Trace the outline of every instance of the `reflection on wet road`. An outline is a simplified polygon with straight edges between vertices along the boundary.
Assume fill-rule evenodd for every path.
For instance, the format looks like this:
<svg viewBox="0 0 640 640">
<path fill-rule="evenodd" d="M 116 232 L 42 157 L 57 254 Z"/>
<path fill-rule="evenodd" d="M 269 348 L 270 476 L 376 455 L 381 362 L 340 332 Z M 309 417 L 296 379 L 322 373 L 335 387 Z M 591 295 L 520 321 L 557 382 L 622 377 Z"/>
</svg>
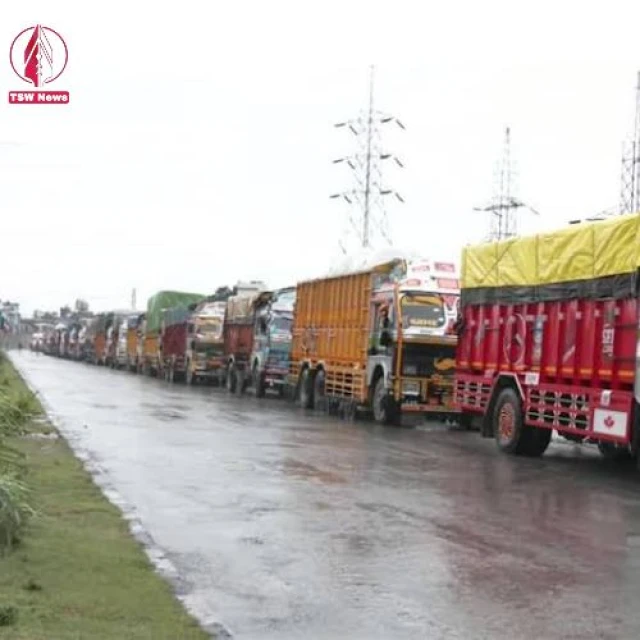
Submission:
<svg viewBox="0 0 640 640">
<path fill-rule="evenodd" d="M 214 616 L 238 638 L 285 639 L 474 638 L 637 638 L 640 634 L 640 613 L 635 601 L 640 591 L 640 481 L 633 468 L 616 468 L 591 450 L 555 443 L 542 460 L 515 459 L 497 454 L 493 442 L 435 425 L 417 430 L 385 428 L 369 423 L 350 423 L 302 412 L 277 399 L 233 398 L 212 388 L 187 388 L 125 373 L 23 353 L 13 359 L 62 420 L 65 434 L 90 452 L 106 471 L 113 487 L 136 509 L 144 526 L 177 567 L 193 608 L 204 618 Z"/>
</svg>

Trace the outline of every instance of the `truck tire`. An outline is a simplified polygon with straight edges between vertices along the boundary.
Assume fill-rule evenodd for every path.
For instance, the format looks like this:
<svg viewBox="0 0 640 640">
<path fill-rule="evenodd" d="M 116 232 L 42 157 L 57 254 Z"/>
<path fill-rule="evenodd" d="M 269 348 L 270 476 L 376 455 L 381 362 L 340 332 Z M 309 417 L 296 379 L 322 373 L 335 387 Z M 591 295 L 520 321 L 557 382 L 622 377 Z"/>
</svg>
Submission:
<svg viewBox="0 0 640 640">
<path fill-rule="evenodd" d="M 265 378 L 264 373 L 260 372 L 257 366 L 254 366 L 253 371 L 253 383 L 256 397 L 261 398 L 265 396 L 266 390 Z"/>
<path fill-rule="evenodd" d="M 525 428 L 528 435 L 523 446 L 523 449 L 519 453 L 524 456 L 531 457 L 538 457 L 542 456 L 550 444 L 553 430 L 552 429 L 538 428 L 526 426 Z"/>
<path fill-rule="evenodd" d="M 326 375 L 324 370 L 320 369 L 316 373 L 314 378 L 313 393 L 315 408 L 322 412 L 326 412 L 327 406 L 325 388 Z"/>
<path fill-rule="evenodd" d="M 379 375 L 374 383 L 372 397 L 372 408 L 375 421 L 387 425 L 398 425 L 400 421 L 400 412 L 394 399 L 391 397 L 386 388 L 383 375 Z"/>
<path fill-rule="evenodd" d="M 599 442 L 597 446 L 601 454 L 606 460 L 617 461 L 623 461 L 630 460 L 632 456 L 627 446 L 622 447 L 610 442 Z"/>
<path fill-rule="evenodd" d="M 243 395 L 246 390 L 248 382 L 248 378 L 246 369 L 242 369 L 237 371 L 237 391 L 238 395 Z"/>
<path fill-rule="evenodd" d="M 539 457 L 545 452 L 551 440 L 552 430 L 548 429 L 540 429 L 524 425 L 522 403 L 519 395 L 511 386 L 502 390 L 498 396 L 494 408 L 492 418 L 494 434 L 498 448 L 505 453 L 530 457 Z"/>
<path fill-rule="evenodd" d="M 494 407 L 492 418 L 494 436 L 499 449 L 505 453 L 518 454 L 518 448 L 522 446 L 520 442 L 523 438 L 524 428 L 520 396 L 511 388 L 505 388 L 499 394 Z"/>
<path fill-rule="evenodd" d="M 237 385 L 238 385 L 237 374 L 235 367 L 232 363 L 228 368 L 226 378 L 226 388 L 228 392 L 232 394 L 236 393 Z"/>
<path fill-rule="evenodd" d="M 313 409 L 313 390 L 311 374 L 309 368 L 305 368 L 301 374 L 298 389 L 298 405 L 304 409 Z"/>
</svg>

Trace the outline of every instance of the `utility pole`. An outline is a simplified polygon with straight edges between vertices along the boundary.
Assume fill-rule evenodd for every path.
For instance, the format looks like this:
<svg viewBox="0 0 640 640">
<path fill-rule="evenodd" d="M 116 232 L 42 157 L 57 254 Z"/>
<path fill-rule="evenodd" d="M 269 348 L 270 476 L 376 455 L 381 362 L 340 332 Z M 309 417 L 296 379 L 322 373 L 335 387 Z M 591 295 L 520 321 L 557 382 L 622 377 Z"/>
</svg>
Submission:
<svg viewBox="0 0 640 640">
<path fill-rule="evenodd" d="M 133 288 L 132 290 L 131 301 L 131 309 L 135 311 L 136 309 L 136 288 Z"/>
<path fill-rule="evenodd" d="M 634 213 L 640 210 L 640 70 L 637 75 L 635 117 L 633 140 L 623 143 L 621 175 L 620 210 L 620 214 L 629 213 Z"/>
<path fill-rule="evenodd" d="M 493 203 L 485 207 L 474 207 L 474 211 L 490 212 L 489 227 L 487 241 L 492 242 L 517 236 L 518 231 L 517 224 L 517 210 L 524 207 L 538 216 L 538 211 L 512 196 L 512 180 L 513 176 L 511 160 L 511 134 L 510 127 L 506 127 L 505 131 L 502 154 L 499 169 L 499 183 L 497 192 L 494 196 Z"/>
<path fill-rule="evenodd" d="M 398 167 L 403 168 L 403 163 L 394 155 L 383 150 L 381 142 L 381 125 L 393 123 L 404 130 L 404 126 L 397 118 L 376 110 L 374 102 L 374 67 L 370 66 L 368 110 L 357 118 L 334 124 L 336 128 L 348 128 L 356 138 L 360 148 L 359 153 L 334 160 L 334 164 L 344 163 L 351 169 L 355 186 L 346 192 L 333 194 L 329 197 L 343 200 L 352 207 L 360 211 L 359 215 L 349 214 L 349 220 L 362 248 L 368 248 L 373 244 L 372 237 L 374 230 L 378 231 L 389 245 L 391 243 L 387 227 L 387 218 L 383 200 L 386 196 L 393 195 L 400 203 L 405 201 L 398 192 L 382 185 L 381 163 L 385 160 L 392 160 Z M 347 253 L 344 245 L 342 245 L 343 252 Z"/>
</svg>

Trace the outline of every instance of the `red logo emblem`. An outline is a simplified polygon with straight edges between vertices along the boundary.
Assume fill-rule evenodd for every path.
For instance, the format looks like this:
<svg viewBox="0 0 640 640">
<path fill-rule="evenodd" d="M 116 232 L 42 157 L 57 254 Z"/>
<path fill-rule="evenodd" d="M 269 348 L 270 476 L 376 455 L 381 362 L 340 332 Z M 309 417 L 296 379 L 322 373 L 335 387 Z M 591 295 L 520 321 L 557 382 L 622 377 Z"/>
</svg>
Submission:
<svg viewBox="0 0 640 640">
<path fill-rule="evenodd" d="M 9 100 L 10 104 L 64 104 L 69 102 L 69 93 L 65 91 L 44 91 L 39 89 L 58 79 L 66 68 L 68 60 L 68 50 L 65 42 L 58 32 L 46 26 L 36 25 L 23 30 L 14 39 L 10 48 L 10 62 L 13 70 L 19 78 L 38 90 L 35 91 L 9 91 Z"/>
<path fill-rule="evenodd" d="M 610 429 L 614 426 L 615 422 L 615 421 L 611 415 L 609 415 L 605 418 L 604 423 L 604 425 L 609 429 Z"/>
</svg>

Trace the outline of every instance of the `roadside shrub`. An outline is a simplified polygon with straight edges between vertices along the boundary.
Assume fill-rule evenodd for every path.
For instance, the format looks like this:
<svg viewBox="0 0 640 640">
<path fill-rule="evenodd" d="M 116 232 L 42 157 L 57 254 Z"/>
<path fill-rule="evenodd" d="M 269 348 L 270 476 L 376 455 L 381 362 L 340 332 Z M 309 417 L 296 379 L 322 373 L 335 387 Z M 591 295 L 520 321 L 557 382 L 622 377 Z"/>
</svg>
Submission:
<svg viewBox="0 0 640 640">
<path fill-rule="evenodd" d="M 0 475 L 0 551 L 5 552 L 13 546 L 19 539 L 19 534 L 26 518 L 34 513 L 27 501 L 28 491 L 27 487 L 13 474 Z"/>
<path fill-rule="evenodd" d="M 10 393 L 4 389 L 0 388 L 0 436 L 19 435 L 24 431 L 29 421 L 38 413 L 35 401 L 30 394 L 25 393 L 15 394 Z"/>
<path fill-rule="evenodd" d="M 24 470 L 23 462 L 25 457 L 21 452 L 9 446 L 0 438 L 0 475 L 10 474 L 14 474 L 16 475 Z"/>
<path fill-rule="evenodd" d="M 18 615 L 18 611 L 16 607 L 12 606 L 0 606 L 0 627 L 4 627 L 14 625 L 17 621 Z"/>
<path fill-rule="evenodd" d="M 7 445 L 6 438 L 24 433 L 29 422 L 39 411 L 37 403 L 31 393 L 17 392 L 11 388 L 10 379 L 5 372 L 3 380 L 9 383 L 0 385 L 0 552 L 4 552 L 16 542 L 25 518 L 33 512 L 27 501 L 28 491 L 21 479 L 24 469 L 23 463 L 24 455 Z M 5 355 L 0 349 L 0 370 L 8 366 Z"/>
</svg>

